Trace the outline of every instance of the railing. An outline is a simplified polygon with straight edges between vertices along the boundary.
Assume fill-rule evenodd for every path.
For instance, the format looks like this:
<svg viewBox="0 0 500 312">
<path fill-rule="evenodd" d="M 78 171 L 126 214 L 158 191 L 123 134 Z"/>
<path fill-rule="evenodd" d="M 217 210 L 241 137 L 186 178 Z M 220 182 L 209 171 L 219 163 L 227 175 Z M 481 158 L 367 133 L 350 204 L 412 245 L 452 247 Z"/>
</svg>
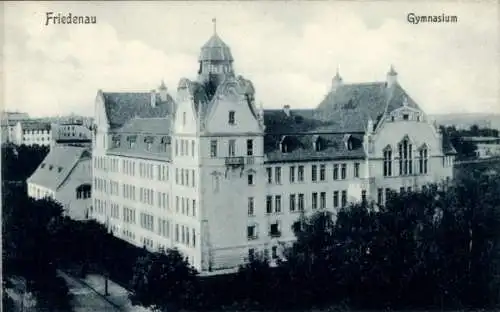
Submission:
<svg viewBox="0 0 500 312">
<path fill-rule="evenodd" d="M 225 164 L 228 165 L 244 165 L 244 158 L 242 157 L 225 157 Z"/>
<path fill-rule="evenodd" d="M 255 161 L 254 156 L 247 156 L 246 159 L 246 164 L 251 165 L 253 165 Z"/>
<path fill-rule="evenodd" d="M 272 237 L 279 237 L 281 236 L 281 232 L 279 231 L 277 232 L 269 232 L 269 236 Z"/>
</svg>

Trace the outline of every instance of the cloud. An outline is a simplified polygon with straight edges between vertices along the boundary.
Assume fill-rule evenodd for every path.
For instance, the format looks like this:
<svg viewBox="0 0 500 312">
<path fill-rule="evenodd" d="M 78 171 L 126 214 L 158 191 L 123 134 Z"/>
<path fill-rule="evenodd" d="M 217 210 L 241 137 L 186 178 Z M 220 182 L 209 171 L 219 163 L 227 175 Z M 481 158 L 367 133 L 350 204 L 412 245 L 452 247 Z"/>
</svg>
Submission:
<svg viewBox="0 0 500 312">
<path fill-rule="evenodd" d="M 157 87 L 162 77 L 173 94 L 181 77 L 195 78 L 199 49 L 212 33 L 211 17 L 217 17 L 219 34 L 232 49 L 236 71 L 254 82 L 258 99 L 267 107 L 281 107 L 286 104 L 296 107 L 313 107 L 323 100 L 338 65 L 345 82 L 382 81 L 390 64 L 396 65 L 402 84 L 428 113 L 469 111 L 500 112 L 498 57 L 499 56 L 497 10 L 495 2 L 477 3 L 398 3 L 296 2 L 200 2 L 196 3 L 166 2 L 20 3 L 5 3 L 5 38 L 4 55 L 6 108 L 26 111 L 35 116 L 75 113 L 87 115 L 92 111 L 97 89 L 146 91 Z M 43 25 L 46 11 L 98 16 L 97 25 Z M 425 24 L 413 25 L 406 22 L 406 15 L 409 11 L 421 15 L 445 13 L 459 15 L 459 24 Z"/>
</svg>

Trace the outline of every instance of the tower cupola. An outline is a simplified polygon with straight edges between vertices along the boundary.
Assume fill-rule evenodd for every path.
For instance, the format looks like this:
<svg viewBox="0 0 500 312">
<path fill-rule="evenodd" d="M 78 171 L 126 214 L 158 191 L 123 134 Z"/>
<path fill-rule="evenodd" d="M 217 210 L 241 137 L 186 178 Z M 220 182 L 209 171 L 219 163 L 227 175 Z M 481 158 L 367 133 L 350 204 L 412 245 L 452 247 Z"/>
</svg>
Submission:
<svg viewBox="0 0 500 312">
<path fill-rule="evenodd" d="M 213 36 L 202 46 L 199 58 L 199 71 L 198 73 L 200 82 L 206 82 L 211 79 L 215 79 L 217 84 L 227 75 L 234 75 L 232 66 L 233 60 L 231 51 L 228 45 L 221 39 L 217 33 L 216 24 L 216 18 L 212 19 L 213 25 Z"/>
</svg>

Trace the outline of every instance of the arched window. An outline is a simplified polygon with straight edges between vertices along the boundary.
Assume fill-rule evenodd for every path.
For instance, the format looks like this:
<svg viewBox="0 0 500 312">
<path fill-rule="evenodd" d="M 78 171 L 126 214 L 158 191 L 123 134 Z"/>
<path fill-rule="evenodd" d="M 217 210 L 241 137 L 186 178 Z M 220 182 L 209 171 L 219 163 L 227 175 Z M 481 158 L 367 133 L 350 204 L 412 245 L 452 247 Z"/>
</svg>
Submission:
<svg viewBox="0 0 500 312">
<path fill-rule="evenodd" d="M 422 174 L 427 174 L 428 172 L 428 157 L 429 157 L 428 153 L 428 149 L 426 145 L 424 144 L 419 150 L 419 173 Z"/>
<path fill-rule="evenodd" d="M 413 164 L 412 159 L 413 155 L 412 154 L 412 145 L 410 142 L 408 137 L 407 136 L 398 144 L 399 160 L 399 171 L 400 175 L 411 175 L 412 173 L 412 168 Z"/>
<path fill-rule="evenodd" d="M 86 199 L 91 197 L 91 185 L 89 184 L 82 184 L 76 188 L 76 198 L 79 199 Z"/>
<path fill-rule="evenodd" d="M 323 148 L 323 142 L 322 138 L 318 135 L 314 135 L 312 139 L 313 145 L 314 150 L 317 151 L 321 151 Z"/>
<path fill-rule="evenodd" d="M 383 173 L 385 177 L 388 176 L 392 176 L 392 148 L 389 146 L 388 146 L 384 149 L 383 153 L 384 157 L 383 164 L 384 168 L 383 169 Z"/>
</svg>

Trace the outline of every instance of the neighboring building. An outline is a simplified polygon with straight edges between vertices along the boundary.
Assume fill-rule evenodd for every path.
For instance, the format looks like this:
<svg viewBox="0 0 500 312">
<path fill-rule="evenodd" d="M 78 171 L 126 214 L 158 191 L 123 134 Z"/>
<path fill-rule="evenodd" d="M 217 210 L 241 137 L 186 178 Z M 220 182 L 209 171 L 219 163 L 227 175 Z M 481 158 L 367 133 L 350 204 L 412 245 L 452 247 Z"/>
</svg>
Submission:
<svg viewBox="0 0 500 312">
<path fill-rule="evenodd" d="M 117 237 L 152 250 L 177 247 L 201 273 L 235 268 L 256 252 L 263 251 L 273 258 L 281 256 L 282 246 L 294 240 L 292 226 L 301 214 L 324 210 L 335 211 L 350 202 L 366 199 L 383 205 L 389 190 L 403 191 L 416 190 L 431 182 L 437 182 L 451 178 L 455 151 L 428 120 L 426 115 L 398 83 L 396 73 L 392 67 L 385 82 L 345 84 L 339 74 L 334 77 L 330 92 L 317 108 L 292 110 L 289 106 L 276 110 L 264 110 L 255 105 L 255 92 L 251 81 L 234 74 L 231 49 L 215 33 L 200 51 L 198 80 L 181 79 L 178 85 L 176 102 L 171 98 L 163 83 L 157 91 L 138 93 L 111 93 L 99 91 L 95 103 L 93 206 L 92 217 L 107 225 Z"/>
<path fill-rule="evenodd" d="M 25 121 L 21 122 L 18 122 L 16 126 L 15 143 L 19 145 L 23 144 L 26 145 L 36 145 L 49 146 L 51 142 L 52 134 L 51 125 L 49 122 L 33 121 Z"/>
<path fill-rule="evenodd" d="M 17 123 L 20 121 L 28 120 L 30 116 L 26 113 L 18 112 L 10 112 L 2 111 L 0 122 L 1 130 L 1 142 L 4 143 L 11 142 L 11 143 L 15 141 L 16 127 Z"/>
<path fill-rule="evenodd" d="M 91 147 L 92 137 L 91 131 L 89 127 L 84 126 L 82 121 L 74 121 L 58 124 L 52 124 L 52 146 L 57 144 L 58 145 L 64 144 L 67 145 L 73 145 L 86 146 Z"/>
<path fill-rule="evenodd" d="M 87 219 L 89 210 L 92 203 L 91 198 L 92 170 L 91 154 L 89 149 L 81 147 L 69 146 L 57 146 L 52 149 L 33 174 L 27 181 L 28 195 L 36 199 L 40 199 L 45 197 L 49 197 L 60 203 L 63 207 L 66 215 L 77 220 Z"/>
<path fill-rule="evenodd" d="M 476 152 L 477 157 L 482 158 L 488 158 L 493 157 L 500 156 L 500 138 L 496 137 L 464 137 L 463 140 L 468 141 L 475 143 L 477 147 Z"/>
</svg>

